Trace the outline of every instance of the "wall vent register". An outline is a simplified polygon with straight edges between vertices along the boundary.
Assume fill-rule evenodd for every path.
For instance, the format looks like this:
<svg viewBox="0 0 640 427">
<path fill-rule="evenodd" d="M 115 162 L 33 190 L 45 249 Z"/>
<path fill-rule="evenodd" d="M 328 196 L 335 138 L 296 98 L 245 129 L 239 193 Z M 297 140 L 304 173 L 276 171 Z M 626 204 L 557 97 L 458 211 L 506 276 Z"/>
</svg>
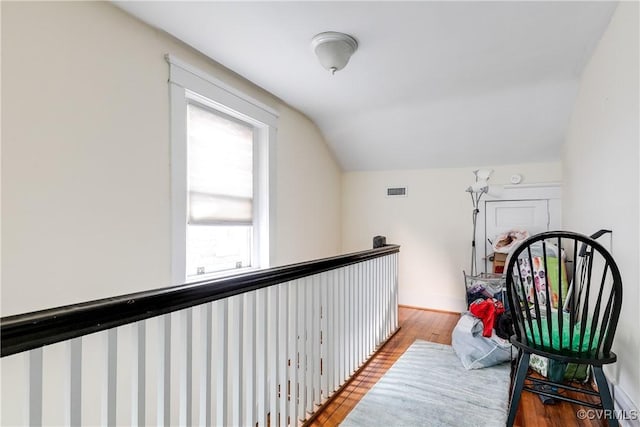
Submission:
<svg viewBox="0 0 640 427">
<path fill-rule="evenodd" d="M 406 197 L 407 195 L 407 187 L 394 187 L 390 188 L 387 188 L 387 197 Z"/>
</svg>

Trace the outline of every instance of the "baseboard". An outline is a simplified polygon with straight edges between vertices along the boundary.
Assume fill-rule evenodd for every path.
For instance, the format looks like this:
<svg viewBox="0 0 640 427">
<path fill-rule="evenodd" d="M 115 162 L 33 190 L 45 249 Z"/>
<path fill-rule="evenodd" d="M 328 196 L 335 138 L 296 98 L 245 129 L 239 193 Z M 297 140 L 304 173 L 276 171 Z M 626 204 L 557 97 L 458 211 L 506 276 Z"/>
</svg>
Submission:
<svg viewBox="0 0 640 427">
<path fill-rule="evenodd" d="M 456 314 L 458 315 L 462 314 L 458 311 L 453 311 L 437 309 L 414 306 L 403 304 L 398 304 L 398 307 L 413 309 L 415 309 L 425 311 L 440 312 L 438 313 Z"/>
<path fill-rule="evenodd" d="M 609 383 L 615 409 L 619 414 L 624 415 L 629 419 L 619 419 L 620 425 L 624 427 L 640 427 L 640 412 L 631 399 L 623 390 L 620 386 L 612 383 Z"/>
</svg>

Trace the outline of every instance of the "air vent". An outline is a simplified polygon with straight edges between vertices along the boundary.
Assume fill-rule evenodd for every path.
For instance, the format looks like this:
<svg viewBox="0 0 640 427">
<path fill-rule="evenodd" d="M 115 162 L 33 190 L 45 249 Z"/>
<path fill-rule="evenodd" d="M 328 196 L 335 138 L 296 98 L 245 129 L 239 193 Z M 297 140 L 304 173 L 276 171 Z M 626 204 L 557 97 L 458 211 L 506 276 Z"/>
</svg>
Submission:
<svg viewBox="0 0 640 427">
<path fill-rule="evenodd" d="M 390 187 L 392 188 L 387 188 L 387 197 L 406 197 L 407 195 L 407 187 Z"/>
</svg>

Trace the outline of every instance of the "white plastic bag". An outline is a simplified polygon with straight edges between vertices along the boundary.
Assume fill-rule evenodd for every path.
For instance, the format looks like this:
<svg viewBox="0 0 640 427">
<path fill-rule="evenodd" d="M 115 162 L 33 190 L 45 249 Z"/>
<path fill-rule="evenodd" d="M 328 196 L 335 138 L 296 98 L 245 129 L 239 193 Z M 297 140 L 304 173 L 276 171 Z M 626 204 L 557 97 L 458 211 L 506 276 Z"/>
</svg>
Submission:
<svg viewBox="0 0 640 427">
<path fill-rule="evenodd" d="M 468 313 L 464 313 L 461 317 L 452 334 L 452 346 L 466 370 L 485 368 L 511 360 L 512 356 L 511 345 L 508 341 L 497 336 L 493 330 L 491 338 L 486 338 L 482 336 L 483 325 L 481 320 Z"/>
</svg>

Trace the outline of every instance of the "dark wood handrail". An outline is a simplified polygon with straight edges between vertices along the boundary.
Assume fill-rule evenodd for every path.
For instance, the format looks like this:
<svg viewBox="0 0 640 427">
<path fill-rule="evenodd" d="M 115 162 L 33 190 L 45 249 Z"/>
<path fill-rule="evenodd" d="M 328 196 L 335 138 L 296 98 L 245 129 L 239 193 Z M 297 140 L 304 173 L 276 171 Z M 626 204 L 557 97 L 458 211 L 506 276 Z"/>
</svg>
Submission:
<svg viewBox="0 0 640 427">
<path fill-rule="evenodd" d="M 1 357 L 10 355 L 116 327 L 153 317 L 293 280 L 399 252 L 399 245 L 387 245 L 379 248 L 284 266 L 260 270 L 235 276 L 163 288 L 91 301 L 0 318 Z"/>
</svg>

